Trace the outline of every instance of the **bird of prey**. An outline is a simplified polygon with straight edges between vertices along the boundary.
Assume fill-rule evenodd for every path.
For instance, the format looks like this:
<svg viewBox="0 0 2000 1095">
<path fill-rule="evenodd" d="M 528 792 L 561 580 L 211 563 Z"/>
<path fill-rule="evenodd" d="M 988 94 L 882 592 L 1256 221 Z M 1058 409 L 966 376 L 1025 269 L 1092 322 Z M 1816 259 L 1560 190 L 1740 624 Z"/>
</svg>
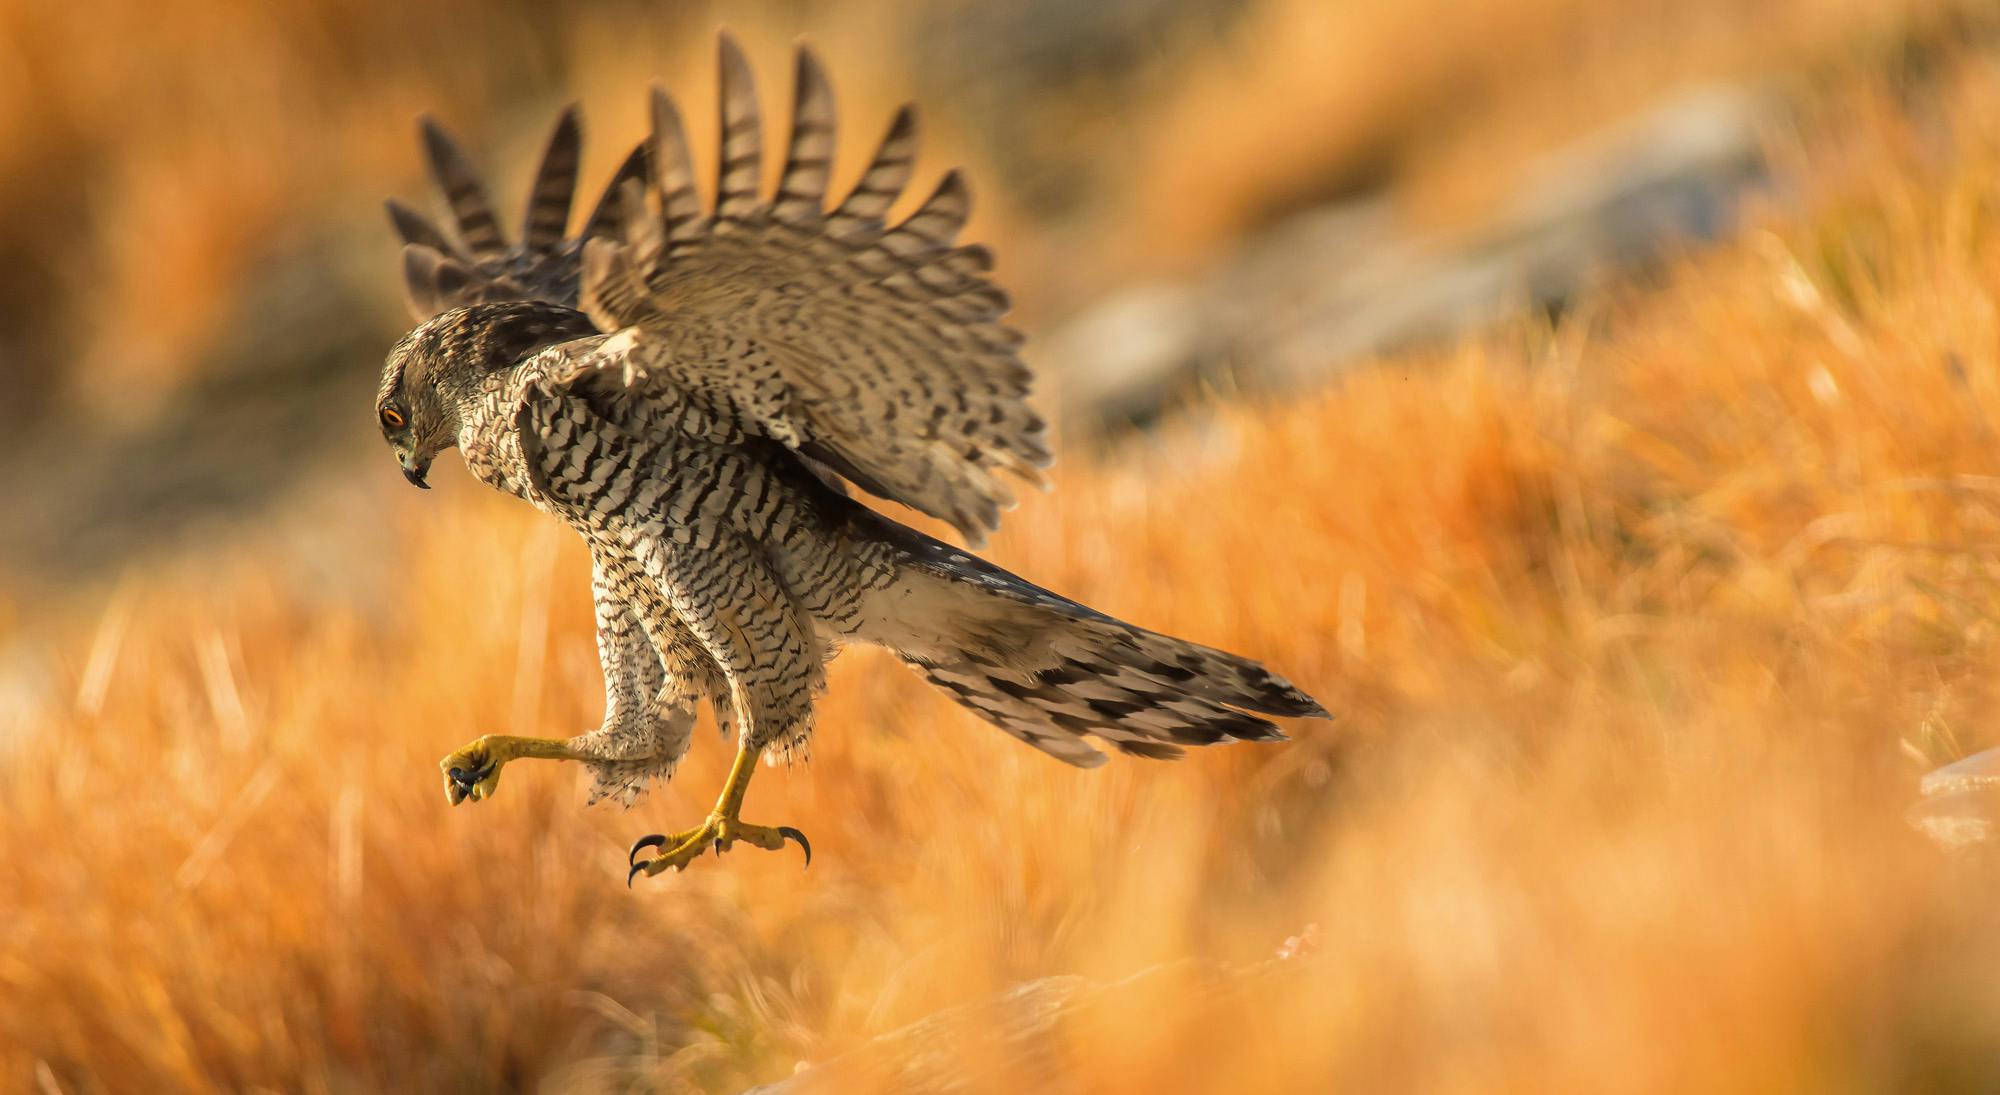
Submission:
<svg viewBox="0 0 2000 1095">
<path fill-rule="evenodd" d="M 850 497 L 851 487 L 947 521 L 976 547 L 1012 500 L 1003 474 L 1038 484 L 1051 458 L 1044 422 L 1025 402 L 1030 382 L 986 248 L 954 244 L 970 210 L 967 187 L 955 170 L 903 221 L 883 219 L 912 176 L 917 124 L 908 106 L 897 113 L 859 183 L 831 209 L 827 200 L 835 120 L 830 84 L 811 51 L 798 51 L 790 130 L 774 195 L 763 196 L 760 110 L 745 57 L 726 35 L 720 43 L 720 151 L 712 204 L 702 198 L 675 103 L 655 89 L 649 138 L 631 152 L 576 236 L 566 236 L 581 141 L 575 108 L 561 114 L 540 165 L 517 241 L 509 244 L 464 153 L 434 122 L 421 122 L 423 146 L 456 230 L 452 237 L 404 204 L 389 202 L 416 327 L 389 351 L 374 412 L 409 481 L 423 488 L 435 455 L 455 446 L 474 477 L 567 523 L 588 542 L 606 705 L 601 727 L 567 740 L 484 735 L 440 762 L 450 803 L 490 798 L 508 761 L 531 757 L 581 761 L 595 772 L 594 795 L 630 799 L 653 777 L 668 777 L 688 748 L 698 703 L 707 699 L 738 753 L 711 815 L 690 830 L 644 837 L 631 849 L 629 877 L 685 867 L 708 848 L 810 846 L 798 829 L 749 824 L 738 816 L 758 758 L 792 756 L 808 742 L 825 665 L 846 643 L 876 643 L 997 727 L 1064 762 L 1089 768 L 1106 760 L 1086 735 L 1138 757 L 1176 758 L 1186 746 L 1285 737 L 1268 716 L 1326 716 L 1319 703 L 1256 662 L 1116 620 L 879 514 Z"/>
</svg>

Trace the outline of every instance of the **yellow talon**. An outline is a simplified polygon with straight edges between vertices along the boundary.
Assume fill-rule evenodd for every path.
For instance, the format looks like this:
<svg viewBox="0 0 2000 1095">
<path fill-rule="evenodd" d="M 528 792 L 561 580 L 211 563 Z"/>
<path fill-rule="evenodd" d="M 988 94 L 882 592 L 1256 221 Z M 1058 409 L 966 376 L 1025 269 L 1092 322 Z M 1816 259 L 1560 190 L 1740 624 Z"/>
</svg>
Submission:
<svg viewBox="0 0 2000 1095">
<path fill-rule="evenodd" d="M 670 835 L 656 834 L 639 839 L 629 853 L 628 887 L 641 872 L 650 877 L 668 869 L 682 870 L 712 846 L 720 855 L 738 841 L 768 850 L 781 850 L 787 838 L 798 842 L 804 852 L 807 867 L 811 859 L 811 845 L 800 830 L 789 826 L 769 827 L 744 823 L 737 819 L 711 814 L 702 826 Z M 652 847 L 663 847 L 667 849 L 659 855 L 645 860 L 637 860 L 638 851 Z"/>
<path fill-rule="evenodd" d="M 767 850 L 780 850 L 788 838 L 800 844 L 809 867 L 812 853 L 810 843 L 801 831 L 789 826 L 769 827 L 741 822 L 738 814 L 758 752 L 744 747 L 739 752 L 715 809 L 699 827 L 671 834 L 655 834 L 643 837 L 634 844 L 628 854 L 628 887 L 641 872 L 650 877 L 668 869 L 682 870 L 712 846 L 720 855 L 738 841 Z M 639 852 L 649 848 L 664 848 L 659 855 L 643 860 L 638 859 Z"/>
</svg>

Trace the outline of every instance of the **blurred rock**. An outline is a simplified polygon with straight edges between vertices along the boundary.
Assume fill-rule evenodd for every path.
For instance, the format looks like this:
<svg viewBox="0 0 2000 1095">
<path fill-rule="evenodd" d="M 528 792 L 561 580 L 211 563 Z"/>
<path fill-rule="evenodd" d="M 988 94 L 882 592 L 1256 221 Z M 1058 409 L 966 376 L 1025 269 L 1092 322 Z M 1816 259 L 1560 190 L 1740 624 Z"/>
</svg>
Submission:
<svg viewBox="0 0 2000 1095">
<path fill-rule="evenodd" d="M 1066 413 L 1085 426 L 1146 422 L 1202 380 L 1252 392 L 1295 390 L 1345 365 L 1401 349 L 1448 340 L 1518 312 L 1524 304 L 1553 310 L 1603 274 L 1652 264 L 1679 240 L 1719 238 L 1732 230 L 1743 195 L 1768 184 L 1755 130 L 1767 104 L 1747 90 L 1709 89 L 1691 93 L 1551 156 L 1484 230 L 1452 237 L 1410 235 L 1399 226 L 1387 199 L 1375 198 L 1314 209 L 1293 216 L 1251 240 L 1219 268 L 1191 281 L 1133 287 L 1092 305 L 1038 343 L 1038 365 L 1062 378 Z"/>
<path fill-rule="evenodd" d="M 1967 848 L 1989 842 L 2000 819 L 2000 749 L 1989 749 L 1927 773 L 1919 785 L 1923 797 L 1907 814 L 1911 823 L 1946 849 Z"/>
<path fill-rule="evenodd" d="M 1926 797 L 1944 795 L 1972 790 L 1989 790 L 2000 791 L 2000 749 L 1992 749 L 1971 755 L 1951 764 L 1937 769 L 1925 776 L 1919 786 Z"/>
</svg>

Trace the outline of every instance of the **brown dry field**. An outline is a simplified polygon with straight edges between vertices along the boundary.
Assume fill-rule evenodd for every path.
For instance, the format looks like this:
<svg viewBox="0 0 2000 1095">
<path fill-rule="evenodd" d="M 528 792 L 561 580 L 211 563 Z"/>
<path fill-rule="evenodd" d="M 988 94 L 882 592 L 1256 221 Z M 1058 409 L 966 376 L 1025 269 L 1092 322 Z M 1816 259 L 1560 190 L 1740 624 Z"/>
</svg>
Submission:
<svg viewBox="0 0 2000 1095">
<path fill-rule="evenodd" d="M 0 741 L 0 1086 L 12 1090 L 735 1090 L 848 1054 L 828 1089 L 894 1086 L 870 1039 L 1055 976 L 1091 986 L 1025 1055 L 999 1045 L 980 1012 L 925 1037 L 968 1090 L 1987 1091 L 2000 1084 L 2000 879 L 1983 856 L 1946 854 L 1906 820 L 1924 770 L 2000 742 L 2000 448 L 2000 52 L 1966 28 L 1919 34 L 1916 14 L 1826 45 L 1827 24 L 1875 20 L 1861 5 L 1796 3 L 1762 19 L 1633 43 L 1672 19 L 1632 3 L 1632 28 L 1593 18 L 1592 79 L 1654 87 L 1784 59 L 1799 108 L 1769 139 L 1789 201 L 1758 212 L 1734 242 L 1689 250 L 1653 277 L 1608 285 L 1555 321 L 1529 317 L 1454 348 L 1374 363 L 1280 405 L 1201 400 L 1151 438 L 1084 447 L 1007 521 L 989 556 L 1040 583 L 1143 625 L 1268 659 L 1337 713 L 1287 742 L 1075 772 L 976 722 L 887 658 L 852 652 L 836 665 L 809 763 L 759 772 L 746 813 L 808 832 L 816 860 L 743 851 L 625 889 L 625 845 L 706 811 L 729 751 L 706 731 L 674 780 L 631 810 L 585 806 L 581 772 L 522 761 L 489 803 L 447 808 L 435 759 L 480 732 L 561 733 L 595 725 L 601 703 L 581 545 L 441 462 L 429 496 L 402 489 L 385 455 L 362 443 L 309 491 L 194 557 L 147 559 L 83 592 L 0 595 L 0 636 L 46 650 L 56 678 Z M 1427 136 L 1406 153 L 1415 205 L 1450 218 L 1478 205 L 1469 163 L 1588 122 L 1553 108 L 1547 78 L 1507 74 L 1554 54 L 1537 33 L 1580 5 L 1488 3 L 1438 38 L 1439 68 L 1518 91 L 1479 137 Z M 1112 256 L 1082 281 L 1195 262 L 1343 153 L 1264 133 L 1278 165 L 1195 189 L 1135 151 L 1124 220 L 1091 229 Z M 1352 113 L 1355 148 L 1430 108 L 1414 74 L 1381 60 L 1309 109 Z M 1158 109 L 1190 139 L 1258 142 L 1213 74 Z M 1029 304 L 1064 290 L 1045 253 L 1067 238 L 1000 201 L 986 229 L 1023 250 Z M 172 339 L 197 339 L 206 287 L 175 280 L 181 326 L 132 356 L 97 338 L 89 362 L 173 363 Z M 153 286 L 114 234 L 101 239 L 104 294 L 74 307 L 133 309 Z M 356 177 L 409 179 L 407 132 L 344 152 Z M 266 210 L 192 169 L 174 184 L 200 209 Z M 1416 17 L 1367 23 L 1391 58 L 1429 53 Z M 1271 3 L 1256 34 L 1316 27 L 1317 4 Z M 1269 97 L 1314 71 L 1296 49 L 1259 71 Z M 821 29 L 831 58 L 896 4 Z M 192 220 L 192 254 L 229 254 Z M 1920 37 L 1927 51 L 1920 82 L 1900 51 Z M 104 376 L 64 381 L 86 406 Z"/>
</svg>

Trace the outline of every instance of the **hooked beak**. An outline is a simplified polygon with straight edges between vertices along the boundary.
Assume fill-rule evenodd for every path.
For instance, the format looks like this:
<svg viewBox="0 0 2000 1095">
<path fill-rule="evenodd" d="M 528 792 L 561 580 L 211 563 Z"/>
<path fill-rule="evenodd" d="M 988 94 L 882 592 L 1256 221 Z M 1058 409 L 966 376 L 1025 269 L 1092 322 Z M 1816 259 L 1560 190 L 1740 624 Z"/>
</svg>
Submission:
<svg viewBox="0 0 2000 1095">
<path fill-rule="evenodd" d="M 430 489 L 426 479 L 429 467 L 429 461 L 419 461 L 412 455 L 399 453 L 399 462 L 404 476 L 408 482 L 420 489 Z"/>
</svg>

